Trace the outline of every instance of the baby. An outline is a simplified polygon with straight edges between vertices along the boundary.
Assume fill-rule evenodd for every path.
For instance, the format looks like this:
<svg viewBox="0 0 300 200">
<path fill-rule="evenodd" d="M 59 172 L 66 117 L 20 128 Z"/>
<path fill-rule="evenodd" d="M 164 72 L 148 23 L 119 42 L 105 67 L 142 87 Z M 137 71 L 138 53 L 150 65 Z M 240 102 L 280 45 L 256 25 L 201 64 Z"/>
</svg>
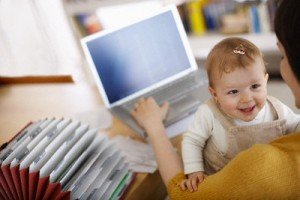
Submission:
<svg viewBox="0 0 300 200">
<path fill-rule="evenodd" d="M 212 49 L 207 58 L 205 66 L 206 67 L 209 80 L 209 88 L 212 98 L 200 106 L 196 112 L 194 121 L 190 126 L 188 131 L 183 135 L 182 150 L 182 154 L 185 174 L 189 177 L 181 183 L 181 188 L 185 190 L 187 188 L 191 191 L 197 190 L 197 185 L 203 181 L 206 174 L 210 175 L 220 170 L 232 159 L 240 152 L 258 143 L 267 143 L 287 133 L 300 131 L 300 116 L 295 114 L 292 110 L 275 98 L 267 96 L 267 86 L 268 76 L 262 55 L 258 48 L 250 42 L 241 38 L 228 38 L 220 42 Z"/>
</svg>

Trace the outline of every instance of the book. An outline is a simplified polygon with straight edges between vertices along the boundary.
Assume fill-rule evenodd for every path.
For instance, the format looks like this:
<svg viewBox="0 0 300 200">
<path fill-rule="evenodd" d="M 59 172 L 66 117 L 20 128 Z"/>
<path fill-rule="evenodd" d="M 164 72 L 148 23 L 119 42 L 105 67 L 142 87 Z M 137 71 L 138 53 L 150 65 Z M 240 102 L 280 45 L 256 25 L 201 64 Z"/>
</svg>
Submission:
<svg viewBox="0 0 300 200">
<path fill-rule="evenodd" d="M 100 31 L 103 29 L 95 13 L 78 13 L 73 16 L 73 20 L 75 24 L 76 25 L 81 37 L 87 36 Z"/>
<path fill-rule="evenodd" d="M 204 16 L 202 10 L 202 5 L 201 1 L 197 0 L 196 1 L 192 1 L 187 3 L 188 16 L 189 22 L 189 26 L 192 34 L 199 35 L 205 34 L 206 28 Z"/>
<path fill-rule="evenodd" d="M 52 118 L 31 122 L 7 143 L 1 146 L 0 157 L 1 170 L 0 171 L 0 199 L 23 199 L 27 200 L 52 199 L 118 199 L 123 198 L 126 191 L 133 181 L 136 174 L 131 171 L 120 150 L 110 140 L 106 134 L 102 133 L 98 133 L 98 129 L 90 129 L 88 124 L 83 124 L 77 120 Z"/>
<path fill-rule="evenodd" d="M 250 22 L 250 32 L 255 33 L 261 33 L 261 26 L 259 16 L 258 10 L 257 6 L 250 6 L 249 12 Z"/>
<path fill-rule="evenodd" d="M 237 34 L 244 33 L 248 32 L 249 26 L 248 19 L 244 15 L 238 14 L 225 14 L 227 15 L 223 15 L 221 19 L 222 25 L 220 29 L 220 32 L 226 34 Z"/>
<path fill-rule="evenodd" d="M 263 2 L 261 3 L 257 6 L 258 12 L 261 28 L 261 32 L 263 33 L 267 33 L 271 32 L 271 27 L 270 16 L 268 12 L 269 12 L 268 9 L 266 2 Z"/>
<path fill-rule="evenodd" d="M 190 33 L 191 31 L 189 21 L 187 9 L 187 6 L 183 3 L 178 5 L 177 4 L 177 9 L 178 11 L 186 33 Z"/>
</svg>

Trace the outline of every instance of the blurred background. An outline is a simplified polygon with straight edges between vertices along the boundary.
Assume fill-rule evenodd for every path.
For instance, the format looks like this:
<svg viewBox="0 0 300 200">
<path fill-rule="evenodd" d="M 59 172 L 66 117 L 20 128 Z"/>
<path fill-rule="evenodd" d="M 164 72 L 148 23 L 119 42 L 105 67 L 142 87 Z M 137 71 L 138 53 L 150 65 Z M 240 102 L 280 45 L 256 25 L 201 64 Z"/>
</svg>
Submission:
<svg viewBox="0 0 300 200">
<path fill-rule="evenodd" d="M 176 4 L 190 42 L 191 47 L 199 67 L 203 67 L 207 55 L 211 48 L 222 39 L 229 36 L 238 36 L 248 39 L 257 45 L 263 53 L 267 66 L 267 70 L 270 75 L 269 88 L 269 94 L 277 97 L 296 110 L 293 97 L 289 89 L 281 79 L 279 69 L 279 65 L 281 56 L 276 45 L 277 40 L 273 30 L 273 22 L 278 0 L 22 0 L 0 0 L 0 76 L 7 76 L 11 77 L 29 75 L 71 75 L 78 82 L 93 82 L 88 70 L 86 61 L 81 48 L 80 39 L 97 32 L 122 26 L 170 4 Z"/>
</svg>

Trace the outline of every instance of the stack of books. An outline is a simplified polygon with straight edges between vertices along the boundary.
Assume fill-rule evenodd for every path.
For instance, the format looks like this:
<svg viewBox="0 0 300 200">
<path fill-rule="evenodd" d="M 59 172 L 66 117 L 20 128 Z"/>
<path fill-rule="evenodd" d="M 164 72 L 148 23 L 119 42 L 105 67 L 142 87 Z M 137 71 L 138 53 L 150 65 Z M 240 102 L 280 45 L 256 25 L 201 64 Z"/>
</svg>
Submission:
<svg viewBox="0 0 300 200">
<path fill-rule="evenodd" d="M 220 0 L 216 1 L 206 0 L 190 0 L 188 1 L 184 1 L 180 4 L 177 7 L 181 15 L 180 15 L 187 33 L 195 35 L 202 35 L 208 32 L 218 32 L 227 34 L 248 33 L 268 33 L 274 30 L 274 18 L 277 7 L 278 0 L 268 0 L 260 1 L 248 0 L 238 1 Z"/>
<path fill-rule="evenodd" d="M 9 142 L 2 146 L 0 153 L 0 162 L 1 166 L 0 175 L 0 199 L 28 199 L 32 200 L 45 199 L 121 199 L 136 175 L 128 169 L 128 163 L 125 162 L 121 152 L 109 139 L 105 134 L 98 133 L 97 129 L 90 129 L 87 124 L 83 124 L 79 121 L 68 119 L 54 119 L 45 119 L 30 123 L 22 130 Z"/>
</svg>

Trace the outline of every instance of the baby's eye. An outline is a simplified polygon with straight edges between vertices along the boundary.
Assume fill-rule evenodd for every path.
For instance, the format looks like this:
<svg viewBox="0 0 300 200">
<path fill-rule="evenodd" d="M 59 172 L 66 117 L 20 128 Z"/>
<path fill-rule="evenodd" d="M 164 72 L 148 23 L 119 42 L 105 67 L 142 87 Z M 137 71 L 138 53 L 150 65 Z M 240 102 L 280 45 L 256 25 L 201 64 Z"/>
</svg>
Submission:
<svg viewBox="0 0 300 200">
<path fill-rule="evenodd" d="M 251 85 L 252 90 L 253 89 L 256 89 L 260 87 L 262 85 L 258 84 L 255 84 Z"/>
<path fill-rule="evenodd" d="M 238 92 L 238 90 L 231 90 L 226 94 L 237 94 Z"/>
</svg>

